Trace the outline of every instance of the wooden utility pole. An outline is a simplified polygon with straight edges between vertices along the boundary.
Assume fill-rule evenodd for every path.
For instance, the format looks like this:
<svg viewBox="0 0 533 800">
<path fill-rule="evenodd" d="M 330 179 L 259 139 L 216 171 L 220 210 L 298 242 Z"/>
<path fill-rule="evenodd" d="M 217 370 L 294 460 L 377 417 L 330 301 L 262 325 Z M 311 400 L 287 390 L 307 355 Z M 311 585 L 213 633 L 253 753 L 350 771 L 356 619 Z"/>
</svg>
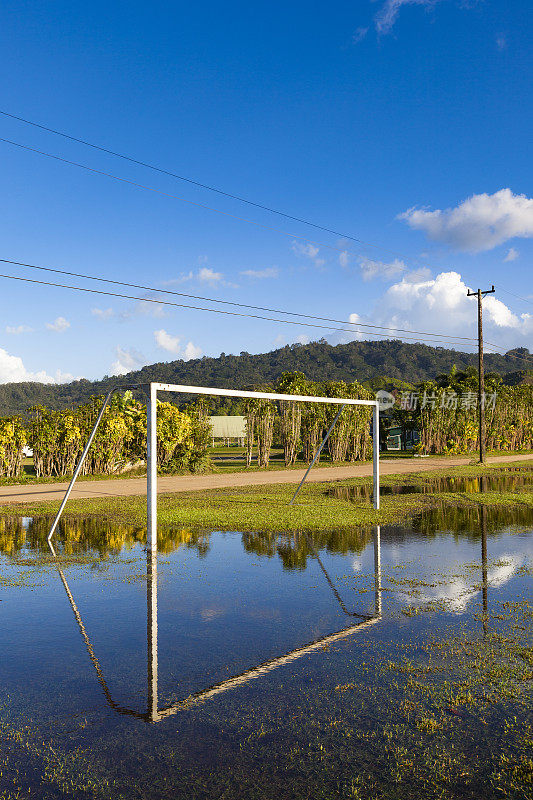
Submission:
<svg viewBox="0 0 533 800">
<path fill-rule="evenodd" d="M 486 438 L 485 415 L 484 365 L 483 362 L 483 340 L 482 317 L 482 299 L 484 295 L 495 292 L 494 284 L 490 290 L 483 291 L 479 289 L 475 292 L 468 291 L 467 296 L 477 296 L 478 302 L 478 368 L 479 372 L 478 391 L 479 436 L 480 458 L 480 464 L 486 464 Z"/>
</svg>

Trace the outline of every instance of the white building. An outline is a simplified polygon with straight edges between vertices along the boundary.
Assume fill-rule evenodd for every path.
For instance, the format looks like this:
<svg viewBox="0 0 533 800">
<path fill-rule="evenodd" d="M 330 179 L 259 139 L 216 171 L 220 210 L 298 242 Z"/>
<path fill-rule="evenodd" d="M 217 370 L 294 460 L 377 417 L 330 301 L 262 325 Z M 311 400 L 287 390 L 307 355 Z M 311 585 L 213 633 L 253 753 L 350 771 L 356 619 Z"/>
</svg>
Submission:
<svg viewBox="0 0 533 800">
<path fill-rule="evenodd" d="M 213 447 L 215 444 L 215 440 L 222 440 L 225 445 L 234 443 L 243 446 L 246 433 L 246 425 L 244 416 L 211 416 L 210 419 L 212 433 L 211 433 Z"/>
</svg>

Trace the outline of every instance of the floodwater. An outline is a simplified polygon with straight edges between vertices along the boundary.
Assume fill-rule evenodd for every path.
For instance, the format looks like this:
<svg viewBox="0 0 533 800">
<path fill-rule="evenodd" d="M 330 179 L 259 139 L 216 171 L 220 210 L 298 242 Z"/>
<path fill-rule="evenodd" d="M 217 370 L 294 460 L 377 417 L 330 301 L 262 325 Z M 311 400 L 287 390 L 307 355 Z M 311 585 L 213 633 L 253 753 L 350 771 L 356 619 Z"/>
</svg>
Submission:
<svg viewBox="0 0 533 800">
<path fill-rule="evenodd" d="M 0 686 L 0 797 L 5 798 L 295 798 L 528 797 L 527 756 L 531 739 L 531 676 L 505 673 L 505 688 L 488 702 L 485 695 L 509 661 L 505 642 L 531 643 L 531 572 L 533 565 L 533 516 L 528 509 L 495 510 L 482 507 L 433 510 L 408 527 L 390 526 L 334 535 L 270 535 L 172 530 L 160 534 L 157 554 L 146 553 L 142 530 L 93 519 L 63 525 L 56 542 L 57 559 L 46 547 L 47 519 L 0 518 Z M 471 685 L 472 658 L 481 672 L 489 662 L 501 672 Z M 521 650 L 517 671 L 528 669 Z"/>
<path fill-rule="evenodd" d="M 392 495 L 448 493 L 480 494 L 491 491 L 505 492 L 533 486 L 533 471 L 520 468 L 511 468 L 506 470 L 498 470 L 498 474 L 478 477 L 440 477 L 424 476 L 422 482 L 414 484 L 404 483 L 397 483 L 381 486 L 380 492 L 381 496 Z M 358 485 L 354 486 L 337 486 L 331 488 L 330 495 L 339 499 L 355 501 L 361 499 L 372 499 L 372 488 L 367 485 Z"/>
</svg>

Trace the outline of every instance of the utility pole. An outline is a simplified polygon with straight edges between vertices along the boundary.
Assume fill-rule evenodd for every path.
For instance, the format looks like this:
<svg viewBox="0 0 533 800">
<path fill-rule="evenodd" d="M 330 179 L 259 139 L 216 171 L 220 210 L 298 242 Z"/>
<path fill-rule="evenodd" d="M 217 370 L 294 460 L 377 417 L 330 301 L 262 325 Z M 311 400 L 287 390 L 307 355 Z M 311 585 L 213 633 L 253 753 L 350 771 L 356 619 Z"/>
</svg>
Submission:
<svg viewBox="0 0 533 800">
<path fill-rule="evenodd" d="M 480 463 L 485 465 L 486 461 L 486 439 L 485 416 L 484 366 L 483 361 L 483 340 L 482 317 L 482 299 L 484 295 L 495 292 L 494 284 L 490 290 L 483 291 L 479 289 L 475 292 L 468 291 L 467 296 L 477 296 L 478 302 L 478 363 L 479 375 L 478 398 Z"/>
</svg>

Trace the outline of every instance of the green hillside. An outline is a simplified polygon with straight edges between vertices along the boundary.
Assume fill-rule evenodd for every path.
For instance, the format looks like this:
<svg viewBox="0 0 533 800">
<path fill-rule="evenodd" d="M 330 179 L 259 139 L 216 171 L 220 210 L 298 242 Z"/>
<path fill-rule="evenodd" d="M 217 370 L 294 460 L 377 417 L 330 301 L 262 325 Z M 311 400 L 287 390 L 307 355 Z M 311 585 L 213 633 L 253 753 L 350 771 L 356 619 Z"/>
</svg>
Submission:
<svg viewBox="0 0 533 800">
<path fill-rule="evenodd" d="M 218 358 L 205 357 L 188 361 L 179 360 L 153 364 L 123 376 L 107 377 L 97 381 L 82 380 L 60 385 L 26 382 L 0 385 L 0 415 L 19 413 L 38 403 L 54 408 L 60 408 L 85 402 L 90 395 L 105 393 L 111 386 L 132 383 L 146 383 L 152 381 L 232 388 L 244 388 L 275 381 L 284 371 L 300 370 L 313 380 L 356 380 L 366 383 L 371 389 L 398 387 L 418 383 L 449 371 L 455 363 L 459 371 L 469 366 L 477 366 L 477 354 L 419 344 L 407 344 L 397 340 L 352 342 L 333 346 L 323 340 L 303 345 L 294 344 L 266 353 L 253 355 L 246 352 L 236 355 L 221 354 Z M 532 382 L 532 374 L 527 368 L 527 363 L 517 358 L 530 357 L 528 349 L 520 348 L 503 355 L 485 354 L 485 369 L 509 377 L 508 383 Z M 231 404 L 222 401 L 219 406 L 222 410 Z"/>
</svg>

